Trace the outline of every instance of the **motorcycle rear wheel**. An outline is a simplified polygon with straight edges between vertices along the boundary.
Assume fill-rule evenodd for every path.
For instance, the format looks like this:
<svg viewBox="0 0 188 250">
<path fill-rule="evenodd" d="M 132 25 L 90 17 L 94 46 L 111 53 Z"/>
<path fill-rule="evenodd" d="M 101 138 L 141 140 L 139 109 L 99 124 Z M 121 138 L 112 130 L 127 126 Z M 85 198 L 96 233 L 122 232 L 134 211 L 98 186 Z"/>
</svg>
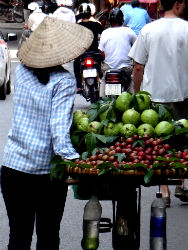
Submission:
<svg viewBox="0 0 188 250">
<path fill-rule="evenodd" d="M 88 85 L 88 89 L 90 101 L 92 103 L 96 102 L 99 98 L 99 95 L 98 91 L 95 90 L 95 86 L 93 85 L 89 86 Z"/>
</svg>

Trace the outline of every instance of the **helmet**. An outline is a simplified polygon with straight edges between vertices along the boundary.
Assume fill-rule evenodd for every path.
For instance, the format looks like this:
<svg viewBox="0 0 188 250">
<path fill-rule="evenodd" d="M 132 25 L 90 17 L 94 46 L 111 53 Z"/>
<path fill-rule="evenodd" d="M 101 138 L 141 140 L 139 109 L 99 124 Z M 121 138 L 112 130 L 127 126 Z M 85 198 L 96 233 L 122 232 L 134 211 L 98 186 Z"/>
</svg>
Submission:
<svg viewBox="0 0 188 250">
<path fill-rule="evenodd" d="M 63 6 L 72 7 L 73 3 L 73 1 L 71 0 L 56 0 L 57 5 L 59 6 Z"/>
<path fill-rule="evenodd" d="M 91 10 L 91 15 L 93 16 L 95 14 L 96 10 L 96 8 L 94 4 L 90 3 L 89 2 L 89 6 Z"/>
<path fill-rule="evenodd" d="M 30 2 L 32 3 L 28 4 L 28 9 L 32 11 L 37 10 L 35 9 L 39 9 L 39 5 L 35 2 Z"/>
<path fill-rule="evenodd" d="M 118 8 L 113 8 L 110 13 L 109 16 L 109 21 L 111 25 L 111 23 L 115 23 L 122 24 L 123 22 L 123 12 Z"/>
<path fill-rule="evenodd" d="M 87 15 L 87 17 L 91 16 L 91 9 L 88 3 L 82 3 L 79 8 L 79 15 L 83 17 L 86 17 Z"/>
</svg>

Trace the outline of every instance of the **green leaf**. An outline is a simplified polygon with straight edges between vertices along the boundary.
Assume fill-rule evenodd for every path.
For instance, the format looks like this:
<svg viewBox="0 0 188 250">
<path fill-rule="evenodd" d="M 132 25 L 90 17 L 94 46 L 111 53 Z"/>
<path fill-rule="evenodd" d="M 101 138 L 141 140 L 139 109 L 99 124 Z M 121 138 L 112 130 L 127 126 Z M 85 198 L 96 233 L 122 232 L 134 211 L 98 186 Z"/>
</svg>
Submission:
<svg viewBox="0 0 188 250">
<path fill-rule="evenodd" d="M 114 166 L 112 162 L 104 162 L 100 164 L 96 167 L 99 169 L 103 169 L 115 167 Z"/>
<path fill-rule="evenodd" d="M 167 166 L 169 165 L 165 162 L 161 163 L 156 163 L 152 165 L 152 167 L 153 169 L 158 168 L 162 169 L 160 168 L 166 166 Z"/>
<path fill-rule="evenodd" d="M 52 167 L 57 165 L 61 163 L 63 161 L 61 156 L 59 155 L 55 155 L 51 160 L 51 165 Z"/>
<path fill-rule="evenodd" d="M 140 170 L 140 168 L 144 169 L 148 169 L 145 164 L 137 163 L 132 165 L 134 168 L 139 168 Z"/>
<path fill-rule="evenodd" d="M 51 180 L 61 180 L 65 172 L 66 166 L 67 165 L 58 165 L 55 167 L 51 167 L 50 172 L 50 176 Z"/>
<path fill-rule="evenodd" d="M 115 141 L 119 136 L 105 136 L 106 138 L 106 144 L 109 144 Z"/>
<path fill-rule="evenodd" d="M 81 163 L 83 164 L 79 164 L 79 168 L 85 169 L 87 168 L 91 169 L 89 168 L 93 168 L 93 166 L 89 164 L 85 163 Z"/>
<path fill-rule="evenodd" d="M 169 162 L 169 160 L 164 157 L 160 156 L 158 156 L 154 159 L 160 161 Z"/>
<path fill-rule="evenodd" d="M 95 134 L 93 133 L 87 133 L 85 137 L 86 148 L 89 154 L 90 153 L 91 153 L 94 148 L 96 148 L 96 143 L 97 143 Z"/>
<path fill-rule="evenodd" d="M 159 119 L 162 120 L 165 114 L 166 109 L 165 108 L 163 105 L 159 105 L 159 112 L 158 110 Z"/>
<path fill-rule="evenodd" d="M 151 169 L 149 169 L 144 177 L 144 180 L 145 184 L 149 184 L 151 180 L 153 173 L 152 167 Z"/>
<path fill-rule="evenodd" d="M 127 164 L 123 164 L 121 167 L 121 168 L 129 170 L 132 169 L 132 166 L 131 166 Z"/>
<path fill-rule="evenodd" d="M 107 126 L 109 122 L 109 120 L 107 119 L 105 119 L 100 122 L 105 126 Z"/>
<path fill-rule="evenodd" d="M 117 136 L 109 136 L 103 135 L 95 134 L 96 138 L 105 144 L 107 144 L 111 143 L 117 138 L 119 137 Z"/>
<path fill-rule="evenodd" d="M 169 134 L 171 135 L 163 136 L 161 137 L 162 141 L 164 141 L 170 139 L 173 135 L 174 134 Z"/>
<path fill-rule="evenodd" d="M 87 112 L 87 113 L 89 116 L 89 122 L 90 122 L 94 121 L 97 117 L 98 115 L 98 111 L 94 109 L 92 109 Z"/>
<path fill-rule="evenodd" d="M 170 165 L 173 166 L 175 168 L 186 168 L 188 167 L 184 164 L 179 162 L 175 162 Z"/>
<path fill-rule="evenodd" d="M 181 128 L 176 130 L 175 129 L 175 134 L 178 135 L 184 133 L 188 133 L 188 128 Z"/>
<path fill-rule="evenodd" d="M 117 156 L 117 158 L 119 162 L 120 164 L 124 158 L 125 160 L 127 156 L 125 154 L 119 153 L 117 153 L 113 156 Z"/>
<path fill-rule="evenodd" d="M 51 161 L 50 178 L 53 180 L 58 179 L 58 180 L 62 179 L 63 176 L 66 168 L 68 164 L 68 166 L 76 167 L 77 165 L 77 164 L 71 161 L 67 161 L 66 159 L 66 161 L 62 160 L 63 159 L 59 156 L 54 156 L 56 157 L 53 157 Z"/>
<path fill-rule="evenodd" d="M 99 172 L 98 176 L 100 176 L 104 174 L 106 174 L 106 173 L 111 171 L 111 169 L 103 169 L 103 170 Z"/>
<path fill-rule="evenodd" d="M 88 108 L 88 110 L 93 109 L 98 109 L 99 105 L 99 103 L 97 101 L 96 103 L 92 103 Z"/>
<path fill-rule="evenodd" d="M 139 145 L 144 148 L 145 148 L 145 144 L 143 140 L 135 140 L 132 145 L 132 147 L 136 147 L 134 146 Z"/>
<path fill-rule="evenodd" d="M 108 111 L 109 105 L 110 104 L 104 104 L 106 105 L 101 105 L 99 109 L 98 114 L 100 114 L 106 111 L 107 109 Z"/>
<path fill-rule="evenodd" d="M 104 135 L 95 134 L 96 138 L 105 144 L 106 144 L 106 136 Z"/>
<path fill-rule="evenodd" d="M 98 149 L 99 148 L 94 148 L 92 152 L 92 155 L 96 155 L 96 153 Z"/>
<path fill-rule="evenodd" d="M 88 152 L 83 152 L 81 155 L 81 159 L 84 160 L 86 160 L 88 157 Z"/>
</svg>

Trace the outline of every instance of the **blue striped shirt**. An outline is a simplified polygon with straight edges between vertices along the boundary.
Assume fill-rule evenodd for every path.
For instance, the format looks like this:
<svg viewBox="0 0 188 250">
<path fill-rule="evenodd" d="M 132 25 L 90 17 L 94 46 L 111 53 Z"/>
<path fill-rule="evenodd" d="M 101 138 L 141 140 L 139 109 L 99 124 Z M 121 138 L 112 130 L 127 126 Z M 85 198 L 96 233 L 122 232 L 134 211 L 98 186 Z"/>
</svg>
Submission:
<svg viewBox="0 0 188 250">
<path fill-rule="evenodd" d="M 4 150 L 3 165 L 26 173 L 35 174 L 48 174 L 50 171 L 50 162 L 55 153 L 63 158 L 70 159 L 78 158 L 79 156 L 76 152 L 71 143 L 70 136 L 70 131 L 73 115 L 73 106 L 76 93 L 76 82 L 74 76 L 67 71 L 61 72 L 55 72 L 50 74 L 50 79 L 47 85 L 41 84 L 31 70 L 28 69 L 21 64 L 19 64 L 15 72 L 14 89 L 14 105 L 12 125 L 8 135 L 8 140 Z"/>
</svg>

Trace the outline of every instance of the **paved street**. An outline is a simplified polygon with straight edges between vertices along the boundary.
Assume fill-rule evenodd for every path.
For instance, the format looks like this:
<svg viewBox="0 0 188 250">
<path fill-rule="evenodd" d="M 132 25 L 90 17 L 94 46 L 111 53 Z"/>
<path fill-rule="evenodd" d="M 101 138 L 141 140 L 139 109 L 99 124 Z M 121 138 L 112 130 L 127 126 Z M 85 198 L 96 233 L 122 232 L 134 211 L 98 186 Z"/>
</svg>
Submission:
<svg viewBox="0 0 188 250">
<path fill-rule="evenodd" d="M 80 243 L 82 235 L 82 222 L 83 208 L 85 204 L 85 201 L 76 200 L 73 196 L 72 188 L 70 187 L 68 194 L 64 215 L 61 226 L 61 230 L 60 234 L 61 240 L 60 250 L 82 250 Z M 174 197 L 174 186 L 170 187 L 172 196 L 171 198 L 172 202 L 171 207 L 167 209 L 167 250 L 188 250 L 188 207 L 188 203 L 183 203 Z M 151 203 L 155 197 L 155 193 L 158 191 L 158 187 L 142 187 L 141 217 L 141 243 L 140 250 L 149 250 L 149 233 L 150 211 Z M 8 131 L 11 124 L 12 104 L 13 90 L 11 94 L 5 101 L 0 101 L 0 113 L 1 117 L 0 122 L 0 165 L 1 163 L 4 146 L 6 142 Z M 8 234 L 9 230 L 8 225 L 8 221 L 1 193 L 0 194 L 0 250 L 7 250 L 6 246 L 8 241 Z M 111 233 L 100 234 L 100 245 L 98 250 L 112 250 L 112 246 Z M 12 58 L 12 80 L 15 68 L 18 63 L 18 59 L 16 57 L 17 47 L 17 43 L 11 41 L 10 46 Z M 112 208 L 111 201 L 101 201 L 103 209 L 102 217 L 112 217 Z M 16 32 L 19 39 L 21 32 L 21 27 L 12 28 L 10 25 L 0 23 L 0 29 L 4 32 Z M 87 109 L 88 103 L 78 94 L 75 101 L 75 109 Z M 34 234 L 31 250 L 35 250 L 36 235 Z M 71 64 L 67 64 L 66 67 L 71 70 Z M 130 249 L 126 249 L 126 245 L 124 250 L 132 250 Z M 123 193 L 124 189 L 119 191 Z M 186 185 L 188 186 L 187 180 Z"/>
</svg>

